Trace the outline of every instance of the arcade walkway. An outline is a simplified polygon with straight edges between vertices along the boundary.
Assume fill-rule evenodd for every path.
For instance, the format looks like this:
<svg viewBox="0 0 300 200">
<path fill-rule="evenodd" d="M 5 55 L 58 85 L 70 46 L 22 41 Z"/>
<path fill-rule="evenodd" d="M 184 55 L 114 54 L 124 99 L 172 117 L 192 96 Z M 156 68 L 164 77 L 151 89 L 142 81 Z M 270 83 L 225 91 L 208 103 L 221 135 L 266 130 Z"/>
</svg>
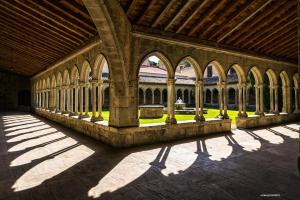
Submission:
<svg viewBox="0 0 300 200">
<path fill-rule="evenodd" d="M 298 148 L 298 134 L 299 124 L 289 124 L 248 131 L 235 129 L 231 135 L 225 135 L 187 140 L 183 141 L 126 149 L 113 149 L 83 135 L 49 121 L 27 113 L 0 113 L 0 199 L 91 199 L 95 198 L 106 199 L 189 199 L 223 199 L 299 199 L 300 193 L 300 180 L 296 172 L 296 159 Z M 264 197 L 269 194 L 274 197 Z"/>
</svg>

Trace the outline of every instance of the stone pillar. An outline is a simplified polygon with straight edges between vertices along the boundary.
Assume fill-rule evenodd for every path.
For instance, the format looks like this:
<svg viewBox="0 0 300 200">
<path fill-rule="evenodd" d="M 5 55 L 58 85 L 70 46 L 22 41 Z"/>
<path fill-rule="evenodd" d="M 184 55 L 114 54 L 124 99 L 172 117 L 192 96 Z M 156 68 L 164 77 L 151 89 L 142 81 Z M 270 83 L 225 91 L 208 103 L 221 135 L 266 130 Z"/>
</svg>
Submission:
<svg viewBox="0 0 300 200">
<path fill-rule="evenodd" d="M 241 103 L 243 106 L 243 117 L 248 117 L 247 114 L 246 110 L 246 106 L 247 100 L 246 99 L 247 95 L 246 94 L 247 89 L 247 85 L 248 84 L 244 83 L 242 85 L 243 96 L 242 94 L 243 97 L 243 101 Z"/>
<path fill-rule="evenodd" d="M 103 80 L 99 80 L 98 83 L 98 115 L 97 120 L 99 121 L 103 121 L 102 110 L 102 97 L 103 93 L 102 95 L 103 87 Z"/>
<path fill-rule="evenodd" d="M 238 99 L 239 110 L 238 117 L 242 117 L 243 104 L 242 97 L 243 88 L 242 85 L 238 85 L 238 93 L 239 101 Z"/>
<path fill-rule="evenodd" d="M 284 86 L 282 86 L 282 90 L 283 102 L 282 112 L 287 112 L 286 105 L 286 96 L 287 98 L 286 94 L 287 96 L 286 91 L 286 87 Z"/>
<path fill-rule="evenodd" d="M 287 113 L 291 113 L 291 103 L 292 105 L 291 98 L 291 87 L 290 86 L 286 86 L 286 105 L 285 103 L 286 107 L 286 111 Z"/>
<path fill-rule="evenodd" d="M 219 92 L 218 96 L 219 95 L 218 101 L 219 99 L 219 117 L 223 118 L 223 91 L 222 86 L 223 88 L 222 83 L 218 83 L 218 88 Z"/>
<path fill-rule="evenodd" d="M 174 105 L 175 101 L 175 80 L 173 79 L 168 79 L 167 83 L 168 95 L 168 115 L 166 120 L 166 124 L 176 124 L 177 122 L 175 116 L 175 109 Z"/>
<path fill-rule="evenodd" d="M 61 108 L 62 114 L 65 113 L 65 86 L 61 87 Z"/>
<path fill-rule="evenodd" d="M 49 100 L 48 102 L 49 97 L 48 94 L 49 96 L 49 91 L 47 89 L 46 94 L 46 108 L 48 111 L 49 105 Z"/>
<path fill-rule="evenodd" d="M 161 89 L 160 91 L 160 103 L 162 106 L 163 102 L 163 93 Z"/>
<path fill-rule="evenodd" d="M 256 104 L 256 110 L 255 114 L 258 115 L 260 115 L 260 106 L 259 108 L 260 102 L 259 93 L 260 91 L 258 90 L 260 90 L 258 85 L 255 85 L 255 89 L 256 101 L 255 100 Z"/>
<path fill-rule="evenodd" d="M 273 86 L 275 101 L 274 104 L 274 112 L 275 114 L 279 114 L 278 107 L 278 86 L 276 85 Z"/>
<path fill-rule="evenodd" d="M 146 90 L 144 90 L 143 95 L 143 104 L 146 104 Z"/>
<path fill-rule="evenodd" d="M 66 104 L 67 102 L 67 113 L 70 113 L 71 111 L 70 107 L 71 107 L 70 103 L 71 105 L 70 91 L 71 89 L 69 84 L 66 89 L 67 100 Z"/>
<path fill-rule="evenodd" d="M 88 113 L 89 111 L 89 84 L 87 83 L 85 87 L 85 116 L 83 117 L 89 117 Z"/>
<path fill-rule="evenodd" d="M 200 106 L 199 104 L 200 108 L 200 121 L 205 121 L 203 108 L 204 102 L 203 104 L 204 96 L 203 98 L 204 92 L 204 85 L 202 80 L 200 81 L 199 82 L 199 89 L 200 93 L 199 91 L 200 95 L 199 94 L 200 102 Z"/>
<path fill-rule="evenodd" d="M 223 118 L 225 119 L 229 119 L 229 117 L 227 113 L 228 99 L 228 95 L 227 86 L 226 82 L 223 82 L 222 87 L 223 93 L 222 91 L 223 97 L 223 102 L 224 114 Z"/>
<path fill-rule="evenodd" d="M 58 85 L 56 88 L 56 112 L 60 112 L 60 95 L 59 97 L 60 92 L 60 88 Z"/>
<path fill-rule="evenodd" d="M 274 90 L 273 86 L 270 86 L 270 113 L 274 113 L 274 96 L 273 92 Z"/>
<path fill-rule="evenodd" d="M 213 90 L 211 90 L 211 99 L 210 104 L 213 105 Z"/>
<path fill-rule="evenodd" d="M 79 88 L 77 84 L 75 86 L 75 97 L 74 98 L 75 102 L 74 107 L 75 105 L 74 114 L 74 115 L 78 115 L 78 101 L 79 93 L 78 95 Z"/>
<path fill-rule="evenodd" d="M 200 81 L 196 81 L 195 86 L 195 115 L 194 120 L 195 118 L 196 122 L 200 122 L 199 108 L 200 100 Z"/>
<path fill-rule="evenodd" d="M 96 122 L 97 121 L 96 110 L 96 90 L 97 80 L 93 80 L 92 83 L 92 90 L 91 94 L 92 102 L 92 115 L 91 120 L 92 122 Z"/>
<path fill-rule="evenodd" d="M 70 111 L 71 113 L 69 114 L 74 115 L 74 108 L 73 104 L 74 104 L 73 100 L 74 96 L 74 85 L 70 86 Z"/>
<path fill-rule="evenodd" d="M 80 111 L 79 118 L 83 118 L 83 89 L 84 85 L 82 82 L 80 85 L 80 102 L 79 100 L 80 107 Z"/>
<path fill-rule="evenodd" d="M 294 88 L 295 98 L 295 111 L 293 112 L 298 112 L 298 88 L 296 87 Z"/>
<path fill-rule="evenodd" d="M 262 83 L 259 87 L 260 95 L 260 115 L 264 115 L 264 111 L 263 100 L 263 87 Z"/>
<path fill-rule="evenodd" d="M 150 90 L 152 91 L 152 106 L 154 103 L 154 90 Z"/>
</svg>

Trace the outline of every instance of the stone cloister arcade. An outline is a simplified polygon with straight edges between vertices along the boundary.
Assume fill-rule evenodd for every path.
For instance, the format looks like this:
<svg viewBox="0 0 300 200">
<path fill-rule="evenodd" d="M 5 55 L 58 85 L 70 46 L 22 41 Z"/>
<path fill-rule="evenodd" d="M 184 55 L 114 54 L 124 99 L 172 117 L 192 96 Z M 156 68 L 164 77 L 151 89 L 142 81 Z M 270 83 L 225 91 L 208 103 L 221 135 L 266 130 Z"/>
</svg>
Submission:
<svg viewBox="0 0 300 200">
<path fill-rule="evenodd" d="M 33 77 L 32 82 L 34 105 L 36 113 L 85 133 L 86 134 L 115 146 L 128 146 L 189 137 L 213 133 L 230 131 L 231 123 L 227 113 L 228 108 L 227 73 L 233 67 L 238 77 L 238 107 L 237 126 L 243 128 L 255 127 L 284 122 L 297 119 L 299 99 L 299 79 L 297 65 L 292 63 L 233 49 L 225 49 L 212 45 L 201 44 L 196 40 L 184 37 L 177 38 L 164 34 L 142 32 L 134 27 L 127 18 L 121 7 L 109 1 L 102 4 L 97 1 L 84 0 L 84 3 L 98 31 L 100 38 L 97 37 L 68 56 Z M 167 87 L 167 114 L 166 123 L 154 126 L 139 125 L 138 107 L 139 103 L 139 69 L 144 60 L 151 56 L 157 56 L 167 69 L 168 78 L 166 83 Z M 189 61 L 194 68 L 196 77 L 195 84 L 195 121 L 177 122 L 174 107 L 176 99 L 176 78 L 175 71 L 180 62 L 185 59 Z M 209 64 L 215 65 L 219 77 L 218 86 L 218 95 L 219 115 L 218 119 L 204 119 L 203 112 L 204 99 L 203 74 Z M 103 122 L 101 113 L 102 109 L 103 81 L 101 77 L 101 70 L 106 60 L 109 70 L 109 119 L 108 124 Z M 247 78 L 250 73 L 254 78 L 255 84 L 255 116 L 247 116 L 246 104 L 247 100 Z M 270 110 L 264 110 L 264 76 L 265 72 L 269 78 L 270 102 Z M 88 119 L 89 97 L 89 86 L 91 90 L 92 118 Z M 279 91 L 282 91 L 282 111 L 280 114 L 278 104 Z M 293 95 L 295 99 L 295 112 L 291 109 Z M 279 88 L 279 80 L 282 86 Z"/>
</svg>

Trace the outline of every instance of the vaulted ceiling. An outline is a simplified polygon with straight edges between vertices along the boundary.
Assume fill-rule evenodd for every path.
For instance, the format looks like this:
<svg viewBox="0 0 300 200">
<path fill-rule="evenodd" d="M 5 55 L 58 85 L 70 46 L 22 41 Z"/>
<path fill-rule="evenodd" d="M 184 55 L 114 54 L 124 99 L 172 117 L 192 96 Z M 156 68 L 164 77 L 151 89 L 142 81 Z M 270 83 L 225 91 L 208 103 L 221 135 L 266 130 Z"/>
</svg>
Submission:
<svg viewBox="0 0 300 200">
<path fill-rule="evenodd" d="M 143 31 L 150 33 L 170 34 L 174 37 L 181 36 L 195 40 L 206 41 L 222 47 L 232 47 L 239 50 L 296 63 L 297 59 L 297 1 L 292 0 L 174 0 L 118 0 L 135 30 Z M 0 70 L 7 70 L 17 73 L 30 76 L 44 69 L 83 45 L 98 34 L 94 24 L 81 0 L 0 0 Z"/>
<path fill-rule="evenodd" d="M 297 59 L 297 1 L 291 0 L 189 0 L 120 0 L 121 5 L 126 13 L 131 23 L 135 25 L 139 31 L 142 30 L 153 33 L 160 31 L 160 33 L 171 33 L 173 37 L 181 35 L 202 41 L 209 41 L 225 47 L 227 46 L 261 55 L 265 55 L 277 59 L 281 59 L 296 63 Z"/>
</svg>

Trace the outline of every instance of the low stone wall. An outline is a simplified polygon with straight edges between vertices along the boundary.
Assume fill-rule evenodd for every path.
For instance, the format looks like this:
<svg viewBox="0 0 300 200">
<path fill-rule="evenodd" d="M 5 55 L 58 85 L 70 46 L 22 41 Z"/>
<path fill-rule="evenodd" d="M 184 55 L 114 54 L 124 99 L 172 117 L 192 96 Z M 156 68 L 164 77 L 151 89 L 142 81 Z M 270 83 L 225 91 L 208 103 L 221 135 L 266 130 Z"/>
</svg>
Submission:
<svg viewBox="0 0 300 200">
<path fill-rule="evenodd" d="M 124 147 L 135 146 L 145 144 L 151 144 L 155 143 L 199 136 L 232 131 L 231 130 L 231 119 L 206 121 L 201 123 L 191 122 L 182 123 L 167 125 L 162 125 L 146 126 L 123 128 L 116 128 L 104 125 L 99 122 L 94 123 L 86 120 L 81 120 L 75 117 L 70 117 L 66 115 L 59 114 L 40 109 L 36 109 L 35 111 L 38 115 L 63 125 L 96 139 L 115 147 Z"/>
<path fill-rule="evenodd" d="M 300 117 L 300 114 L 296 113 L 288 114 L 283 113 L 278 115 L 272 114 L 268 114 L 264 116 L 250 116 L 246 118 L 241 118 L 237 117 L 236 120 L 237 129 L 238 128 L 249 128 L 262 127 L 272 125 L 280 124 L 290 122 L 294 122 L 299 121 Z"/>
</svg>

